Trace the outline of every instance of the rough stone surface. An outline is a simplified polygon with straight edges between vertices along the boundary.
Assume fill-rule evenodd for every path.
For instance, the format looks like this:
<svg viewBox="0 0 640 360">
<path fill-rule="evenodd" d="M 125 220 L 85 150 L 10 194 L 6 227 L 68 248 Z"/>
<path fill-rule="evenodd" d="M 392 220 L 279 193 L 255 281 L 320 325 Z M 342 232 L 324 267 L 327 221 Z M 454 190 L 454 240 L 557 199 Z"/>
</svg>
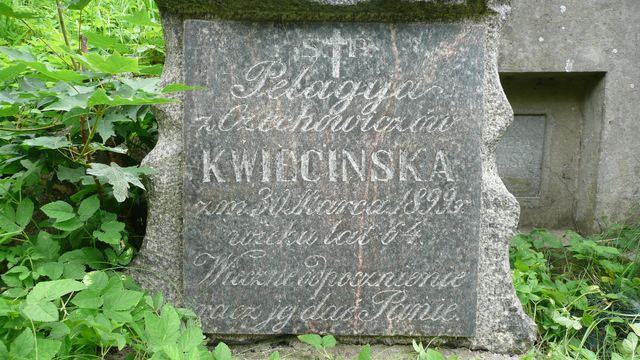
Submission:
<svg viewBox="0 0 640 360">
<path fill-rule="evenodd" d="M 506 353 L 526 351 L 536 337 L 533 323 L 524 314 L 514 292 L 508 264 L 508 243 L 516 227 L 518 215 L 518 205 L 514 198 L 506 189 L 498 176 L 495 161 L 495 149 L 498 138 L 512 119 L 512 112 L 499 83 L 496 63 L 499 29 L 509 8 L 501 1 L 490 1 L 491 13 L 482 18 L 464 21 L 465 25 L 479 25 L 486 28 L 486 35 L 482 43 L 484 47 L 484 120 L 481 126 L 481 143 L 480 147 L 482 164 L 480 240 L 478 262 L 476 320 L 475 336 L 440 339 L 441 343 Z M 159 170 L 150 179 L 149 193 L 150 207 L 148 228 L 142 250 L 136 261 L 135 277 L 152 290 L 163 290 L 171 298 L 179 302 L 183 299 L 181 286 L 182 282 L 183 249 L 182 180 L 185 152 L 182 138 L 183 118 L 181 105 L 162 106 L 157 111 L 161 136 L 159 143 L 146 159 L 146 164 Z M 183 15 L 160 8 L 168 52 L 162 81 L 184 83 L 183 62 Z M 410 338 L 354 338 L 353 342 L 368 342 L 375 341 L 389 343 L 410 342 Z M 181 100 L 184 95 L 180 94 L 175 97 Z"/>
<path fill-rule="evenodd" d="M 575 191 L 573 222 L 561 225 L 576 225 L 584 232 L 599 231 L 609 223 L 623 222 L 632 216 L 640 220 L 640 157 L 636 155 L 640 153 L 640 122 L 637 115 L 640 111 L 640 68 L 637 63 L 640 58 L 640 0 L 602 0 L 586 5 L 584 0 L 564 0 L 560 2 L 541 0 L 512 0 L 513 11 L 504 28 L 501 45 L 499 66 L 500 71 L 514 76 L 525 73 L 549 76 L 568 74 L 600 73 L 599 82 L 591 94 L 587 93 L 583 107 L 576 110 L 585 113 L 584 127 L 574 127 L 579 134 L 579 169 L 573 178 Z M 575 150 L 571 142 L 566 147 L 567 153 Z M 587 118 L 590 112 L 594 120 Z M 541 207 L 540 212 L 550 210 Z"/>
<path fill-rule="evenodd" d="M 483 26 L 406 24 L 347 24 L 335 23 L 275 25 L 262 23 L 186 21 L 185 28 L 185 80 L 188 85 L 206 87 L 210 90 L 189 92 L 185 104 L 185 152 L 187 156 L 184 185 L 185 294 L 208 332 L 250 334 L 326 332 L 338 335 L 396 335 L 473 336 L 475 325 L 475 298 L 480 216 L 480 125 L 483 121 Z M 237 309 L 251 309 L 251 313 L 238 322 Z"/>
<path fill-rule="evenodd" d="M 513 122 L 501 140 L 497 148 L 497 166 L 501 177 L 509 191 L 517 197 L 538 198 L 542 181 L 542 168 L 544 156 L 544 147 L 546 115 L 521 115 L 515 117 Z"/>
</svg>

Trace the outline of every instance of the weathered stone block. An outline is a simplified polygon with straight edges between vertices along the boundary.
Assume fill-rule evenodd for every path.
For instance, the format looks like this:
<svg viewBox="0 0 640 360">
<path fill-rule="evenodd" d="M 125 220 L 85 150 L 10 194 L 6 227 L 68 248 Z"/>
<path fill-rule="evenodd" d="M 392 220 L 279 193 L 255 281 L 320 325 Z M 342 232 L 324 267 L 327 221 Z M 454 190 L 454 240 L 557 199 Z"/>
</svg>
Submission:
<svg viewBox="0 0 640 360">
<path fill-rule="evenodd" d="M 439 337 L 444 343 L 500 352 L 525 351 L 535 338 L 532 323 L 522 312 L 510 280 L 507 247 L 517 222 L 519 208 L 498 177 L 495 162 L 496 141 L 513 117 L 498 80 L 496 65 L 497 31 L 508 7 L 482 1 L 427 1 L 421 6 L 394 13 L 395 7 L 380 7 L 369 23 L 273 23 L 268 20 L 287 18 L 274 9 L 257 11 L 252 22 L 233 22 L 233 12 L 219 11 L 220 2 L 199 1 L 199 8 L 159 1 L 168 51 L 163 81 L 205 86 L 209 89 L 174 95 L 185 102 L 156 108 L 161 136 L 158 145 L 145 161 L 159 171 L 150 178 L 150 205 L 148 233 L 135 265 L 146 271 L 136 276 L 148 288 L 164 290 L 171 299 L 194 306 L 209 331 L 225 335 L 273 335 L 306 332 L 329 332 L 343 336 L 342 341 L 410 342 L 411 338 Z M 376 6 L 376 2 L 346 2 L 334 7 L 337 17 L 328 16 L 335 2 L 292 2 L 309 10 L 323 7 L 316 20 L 355 18 L 362 6 Z M 450 23 L 410 22 L 435 17 Z M 449 9 L 469 9 L 450 18 Z"/>
</svg>

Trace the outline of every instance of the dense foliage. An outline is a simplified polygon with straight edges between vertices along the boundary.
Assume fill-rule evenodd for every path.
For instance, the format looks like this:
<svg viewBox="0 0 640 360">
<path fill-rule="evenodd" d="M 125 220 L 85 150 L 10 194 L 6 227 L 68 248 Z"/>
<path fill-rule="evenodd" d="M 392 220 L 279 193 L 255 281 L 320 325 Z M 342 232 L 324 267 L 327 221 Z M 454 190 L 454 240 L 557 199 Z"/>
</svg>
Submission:
<svg viewBox="0 0 640 360">
<path fill-rule="evenodd" d="M 0 0 L 0 274 L 0 359 L 104 358 L 121 349 L 131 358 L 178 359 L 231 359 L 230 349 L 222 343 L 208 351 L 196 316 L 189 309 L 177 309 L 164 301 L 160 294 L 148 294 L 121 271 L 130 264 L 144 234 L 146 209 L 142 177 L 154 170 L 140 166 L 141 159 L 156 143 L 157 129 L 149 105 L 169 102 L 164 93 L 189 89 L 181 85 L 160 86 L 158 77 L 164 57 L 163 41 L 157 13 L 152 0 Z M 573 232 L 567 233 L 565 243 L 542 229 L 514 238 L 511 255 L 517 292 L 527 311 L 536 321 L 541 335 L 540 345 L 528 357 L 628 359 L 640 358 L 638 346 L 640 302 L 640 286 L 638 254 L 639 228 L 618 227 L 595 239 L 585 239 Z M 333 359 L 334 337 L 308 334 L 298 337 L 321 358 Z M 414 342 L 417 359 L 441 360 L 442 354 Z M 371 359 L 370 348 L 364 346 L 357 359 Z M 272 353 L 269 359 L 278 359 L 280 354 Z"/>
</svg>

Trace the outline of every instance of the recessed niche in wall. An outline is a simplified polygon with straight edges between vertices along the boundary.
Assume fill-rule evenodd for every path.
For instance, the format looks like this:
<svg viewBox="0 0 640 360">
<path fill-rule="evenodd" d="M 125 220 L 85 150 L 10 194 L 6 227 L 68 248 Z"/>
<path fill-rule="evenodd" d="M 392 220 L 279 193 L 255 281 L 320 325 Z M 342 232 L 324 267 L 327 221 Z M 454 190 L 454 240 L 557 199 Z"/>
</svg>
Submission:
<svg viewBox="0 0 640 360">
<path fill-rule="evenodd" d="M 502 85 L 516 115 L 514 121 L 498 144 L 497 155 L 498 170 L 506 186 L 518 199 L 521 205 L 521 216 L 520 225 L 526 227 L 534 226 L 552 228 L 589 228 L 585 222 L 591 217 L 595 203 L 592 195 L 595 191 L 601 122 L 602 118 L 604 73 L 502 73 L 501 77 Z"/>
</svg>

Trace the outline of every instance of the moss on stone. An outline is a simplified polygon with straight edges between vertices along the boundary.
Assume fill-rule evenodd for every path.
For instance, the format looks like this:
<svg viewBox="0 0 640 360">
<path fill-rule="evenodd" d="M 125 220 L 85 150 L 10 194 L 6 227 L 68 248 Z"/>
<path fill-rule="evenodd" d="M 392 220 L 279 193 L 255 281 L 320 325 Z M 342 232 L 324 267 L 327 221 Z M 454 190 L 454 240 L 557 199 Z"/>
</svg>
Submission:
<svg viewBox="0 0 640 360">
<path fill-rule="evenodd" d="M 215 18 L 227 20 L 288 22 L 309 22 L 330 21 L 353 22 L 414 22 L 431 20 L 452 21 L 468 18 L 474 18 L 484 15 L 487 10 L 487 0 L 466 0 L 458 4 L 453 4 L 444 0 L 427 1 L 405 0 L 370 0 L 348 5 L 337 5 L 329 4 L 322 0 L 288 0 L 284 1 L 268 0 L 230 0 L 226 1 L 194 0 L 177 1 L 173 0 L 156 0 L 159 6 L 165 10 L 180 13 L 189 18 Z"/>
</svg>

